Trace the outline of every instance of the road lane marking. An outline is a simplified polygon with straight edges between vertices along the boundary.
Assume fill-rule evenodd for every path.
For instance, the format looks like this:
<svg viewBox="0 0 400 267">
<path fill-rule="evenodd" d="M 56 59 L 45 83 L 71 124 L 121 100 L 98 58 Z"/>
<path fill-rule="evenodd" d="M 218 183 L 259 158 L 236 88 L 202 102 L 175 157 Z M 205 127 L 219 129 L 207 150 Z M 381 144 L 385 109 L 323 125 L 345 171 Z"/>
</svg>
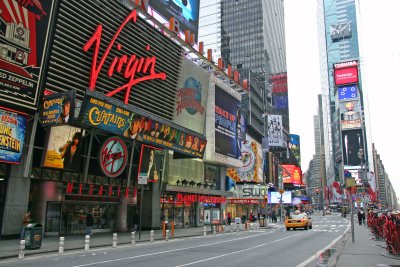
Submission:
<svg viewBox="0 0 400 267">
<path fill-rule="evenodd" d="M 183 248 L 164 251 L 157 252 L 146 254 L 128 257 L 120 258 L 109 260 L 97 262 L 90 263 L 86 264 L 72 266 L 75 267 L 80 267 L 96 265 L 101 264 L 105 264 L 107 263 L 120 261 L 144 257 L 158 255 L 163 254 L 180 251 L 187 250 L 195 248 L 205 247 L 235 241 L 245 239 L 271 234 L 273 232 L 266 232 L 268 233 L 264 233 L 255 235 L 247 236 L 239 238 L 226 240 L 207 244 Z"/>
<path fill-rule="evenodd" d="M 228 253 L 213 257 L 197 261 L 175 266 L 176 267 L 182 267 L 191 265 L 207 261 L 212 260 L 223 257 L 229 256 L 235 254 L 240 253 L 257 248 L 268 245 L 285 240 L 301 234 L 301 233 L 297 234 L 296 234 L 283 238 L 259 245 L 245 249 L 240 250 Z"/>
<path fill-rule="evenodd" d="M 310 257 L 295 267 L 304 267 L 311 263 L 314 260 L 322 253 L 326 250 L 331 247 L 338 241 L 345 236 L 345 234 L 349 231 L 350 227 L 348 227 L 344 232 L 344 233 L 335 239 L 329 244 L 325 247 L 317 252 L 316 254 Z"/>
</svg>

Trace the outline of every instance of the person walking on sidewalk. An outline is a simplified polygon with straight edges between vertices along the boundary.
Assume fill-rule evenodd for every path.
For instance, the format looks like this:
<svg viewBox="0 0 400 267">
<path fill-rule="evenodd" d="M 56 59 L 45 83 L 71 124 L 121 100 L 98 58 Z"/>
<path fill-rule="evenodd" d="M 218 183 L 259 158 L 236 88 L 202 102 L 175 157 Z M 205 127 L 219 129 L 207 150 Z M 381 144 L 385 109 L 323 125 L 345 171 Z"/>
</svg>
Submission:
<svg viewBox="0 0 400 267">
<path fill-rule="evenodd" d="M 23 220 L 23 224 L 21 233 L 20 238 L 20 239 L 24 239 L 25 237 L 25 228 L 31 221 L 31 213 L 32 212 L 28 211 L 24 214 Z"/>
<path fill-rule="evenodd" d="M 85 234 L 88 235 L 92 235 L 92 230 L 94 219 L 93 221 L 93 216 L 89 210 L 87 211 L 86 220 L 86 230 Z"/>
<path fill-rule="evenodd" d="M 363 210 L 360 208 L 358 211 L 357 215 L 358 219 L 359 225 L 362 225 L 363 223 L 363 217 L 365 216 Z"/>
</svg>

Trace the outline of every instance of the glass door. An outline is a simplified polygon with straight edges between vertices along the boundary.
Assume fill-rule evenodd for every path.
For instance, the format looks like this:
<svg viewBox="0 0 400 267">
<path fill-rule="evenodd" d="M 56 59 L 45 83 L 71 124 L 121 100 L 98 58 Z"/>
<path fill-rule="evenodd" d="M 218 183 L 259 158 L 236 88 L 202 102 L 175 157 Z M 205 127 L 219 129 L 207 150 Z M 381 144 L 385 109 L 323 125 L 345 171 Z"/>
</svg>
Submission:
<svg viewBox="0 0 400 267">
<path fill-rule="evenodd" d="M 46 234 L 57 234 L 57 236 L 60 232 L 60 228 L 61 208 L 61 202 L 47 202 L 46 216 L 45 229 Z"/>
</svg>

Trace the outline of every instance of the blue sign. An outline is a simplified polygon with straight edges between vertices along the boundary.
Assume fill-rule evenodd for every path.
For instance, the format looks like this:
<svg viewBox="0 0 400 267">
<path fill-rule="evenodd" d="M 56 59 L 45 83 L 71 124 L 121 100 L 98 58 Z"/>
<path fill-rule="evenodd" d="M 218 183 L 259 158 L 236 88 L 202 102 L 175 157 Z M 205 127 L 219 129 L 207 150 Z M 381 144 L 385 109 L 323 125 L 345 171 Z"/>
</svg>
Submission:
<svg viewBox="0 0 400 267">
<path fill-rule="evenodd" d="M 339 100 L 349 100 L 358 98 L 357 90 L 357 86 L 354 85 L 350 86 L 338 87 L 338 92 Z"/>
<path fill-rule="evenodd" d="M 27 116 L 18 113 L 7 109 L 0 109 L 0 162 L 13 163 L 20 163 L 21 157 L 23 150 L 27 121 Z"/>
<path fill-rule="evenodd" d="M 274 95 L 273 97 L 274 99 L 274 108 L 277 109 L 288 109 L 288 97 L 287 95 L 283 95 L 279 96 Z"/>
</svg>

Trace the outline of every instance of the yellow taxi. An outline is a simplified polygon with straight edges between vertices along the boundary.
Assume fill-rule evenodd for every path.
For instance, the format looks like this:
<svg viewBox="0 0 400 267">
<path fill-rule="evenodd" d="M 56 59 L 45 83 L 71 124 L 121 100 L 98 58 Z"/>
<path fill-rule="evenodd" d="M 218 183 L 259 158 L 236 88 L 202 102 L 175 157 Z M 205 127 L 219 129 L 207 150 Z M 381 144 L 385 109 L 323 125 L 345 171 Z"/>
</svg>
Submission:
<svg viewBox="0 0 400 267">
<path fill-rule="evenodd" d="M 285 223 L 286 229 L 289 231 L 291 229 L 295 230 L 297 228 L 304 228 L 305 230 L 312 229 L 312 225 L 311 218 L 308 217 L 306 213 L 301 213 L 297 210 L 294 214 L 286 218 Z"/>
</svg>

